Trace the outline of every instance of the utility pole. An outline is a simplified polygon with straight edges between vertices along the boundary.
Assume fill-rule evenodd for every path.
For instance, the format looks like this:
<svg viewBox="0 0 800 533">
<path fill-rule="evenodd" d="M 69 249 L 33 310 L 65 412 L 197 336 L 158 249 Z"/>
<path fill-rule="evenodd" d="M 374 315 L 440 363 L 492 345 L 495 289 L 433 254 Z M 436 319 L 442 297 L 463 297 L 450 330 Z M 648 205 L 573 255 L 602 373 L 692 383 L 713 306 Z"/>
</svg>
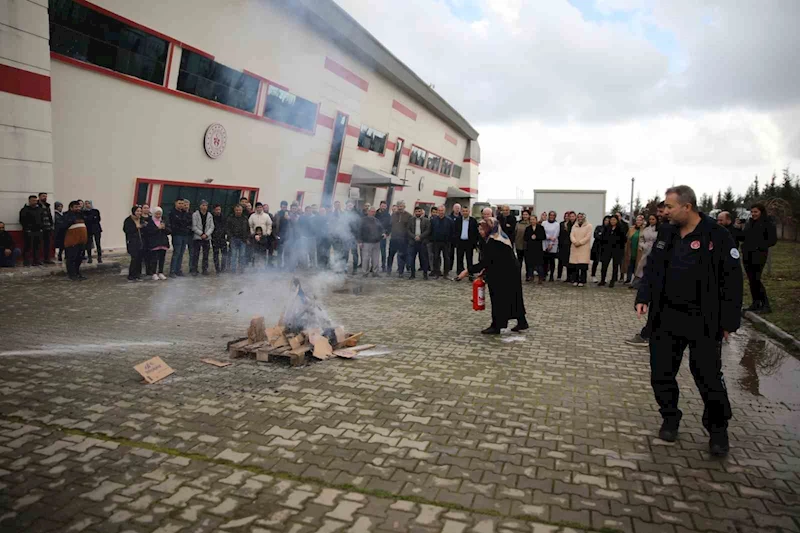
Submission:
<svg viewBox="0 0 800 533">
<path fill-rule="evenodd" d="M 631 177 L 631 192 L 630 209 L 631 221 L 633 221 L 634 217 L 634 189 L 635 177 Z"/>
</svg>

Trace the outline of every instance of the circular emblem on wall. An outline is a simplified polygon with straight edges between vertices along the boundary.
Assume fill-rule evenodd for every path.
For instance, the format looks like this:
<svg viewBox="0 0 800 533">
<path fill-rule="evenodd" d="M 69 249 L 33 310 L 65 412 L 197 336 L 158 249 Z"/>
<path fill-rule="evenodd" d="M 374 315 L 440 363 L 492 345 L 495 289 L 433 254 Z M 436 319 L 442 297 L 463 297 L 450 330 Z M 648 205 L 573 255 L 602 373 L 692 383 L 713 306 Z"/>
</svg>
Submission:
<svg viewBox="0 0 800 533">
<path fill-rule="evenodd" d="M 424 177 L 420 177 L 418 186 L 418 190 L 421 191 L 423 190 L 424 186 Z"/>
<path fill-rule="evenodd" d="M 225 149 L 227 141 L 227 134 L 225 129 L 220 123 L 214 123 L 207 127 L 204 138 L 204 147 L 205 151 L 210 158 L 215 159 L 221 156 Z"/>
</svg>

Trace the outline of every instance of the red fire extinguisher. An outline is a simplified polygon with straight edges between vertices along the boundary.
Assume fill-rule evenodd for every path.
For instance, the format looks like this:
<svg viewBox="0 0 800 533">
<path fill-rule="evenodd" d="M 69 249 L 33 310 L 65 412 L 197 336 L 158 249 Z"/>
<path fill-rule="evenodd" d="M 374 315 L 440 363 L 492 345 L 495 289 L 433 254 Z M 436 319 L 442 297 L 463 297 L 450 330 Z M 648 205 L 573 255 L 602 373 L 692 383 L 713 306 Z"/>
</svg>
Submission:
<svg viewBox="0 0 800 533">
<path fill-rule="evenodd" d="M 485 310 L 485 283 L 481 277 L 477 277 L 473 283 L 473 309 L 477 311 Z"/>
</svg>

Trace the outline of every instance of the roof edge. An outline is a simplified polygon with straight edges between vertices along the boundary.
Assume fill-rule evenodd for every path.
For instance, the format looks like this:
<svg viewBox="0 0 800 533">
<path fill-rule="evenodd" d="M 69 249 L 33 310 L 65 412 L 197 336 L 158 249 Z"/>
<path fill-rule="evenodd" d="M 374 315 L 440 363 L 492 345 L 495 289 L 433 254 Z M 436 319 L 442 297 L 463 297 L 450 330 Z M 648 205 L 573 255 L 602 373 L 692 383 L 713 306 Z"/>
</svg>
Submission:
<svg viewBox="0 0 800 533">
<path fill-rule="evenodd" d="M 332 0 L 278 0 L 288 7 L 301 10 L 307 22 L 315 26 L 338 45 L 402 88 L 434 114 L 469 140 L 477 140 L 479 134 L 459 112 L 455 109 L 406 65 L 395 56 L 340 6 Z"/>
</svg>

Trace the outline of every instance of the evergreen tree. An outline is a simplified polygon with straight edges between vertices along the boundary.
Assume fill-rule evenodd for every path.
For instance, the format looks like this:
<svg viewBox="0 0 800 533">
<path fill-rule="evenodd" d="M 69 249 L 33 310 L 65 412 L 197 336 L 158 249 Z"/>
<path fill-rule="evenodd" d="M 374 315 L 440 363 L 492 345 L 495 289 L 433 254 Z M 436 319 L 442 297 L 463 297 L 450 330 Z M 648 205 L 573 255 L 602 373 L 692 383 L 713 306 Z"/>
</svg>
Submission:
<svg viewBox="0 0 800 533">
<path fill-rule="evenodd" d="M 611 214 L 613 214 L 617 212 L 624 213 L 624 208 L 620 203 L 620 198 L 617 196 L 615 199 L 615 203 L 612 207 L 611 210 Z"/>
<path fill-rule="evenodd" d="M 637 193 L 637 195 L 635 199 L 633 215 L 635 217 L 639 215 L 640 214 L 644 214 L 644 212 L 642 204 L 641 197 L 639 193 Z"/>
<path fill-rule="evenodd" d="M 785 200 L 791 202 L 794 193 L 793 180 L 788 167 L 783 170 L 783 178 L 781 186 L 778 195 Z"/>
<path fill-rule="evenodd" d="M 754 180 L 752 192 L 753 196 L 752 200 L 754 200 L 760 197 L 759 183 L 758 176 L 756 175 Z"/>
<path fill-rule="evenodd" d="M 714 209 L 722 209 L 722 204 L 723 200 L 722 199 L 722 195 L 721 191 L 718 191 L 716 199 L 716 201 L 714 204 Z"/>
<path fill-rule="evenodd" d="M 712 196 L 704 193 L 701 197 L 699 201 L 699 208 L 702 212 L 707 213 L 714 209 L 714 204 Z"/>
<path fill-rule="evenodd" d="M 735 214 L 737 205 L 734 196 L 733 192 L 732 187 L 729 186 L 726 191 L 722 199 L 720 207 L 723 211 L 727 211 L 735 217 Z"/>
<path fill-rule="evenodd" d="M 763 193 L 762 198 L 774 198 L 777 194 L 777 188 L 776 183 L 777 177 L 774 172 L 771 179 L 768 185 L 764 189 Z"/>
<path fill-rule="evenodd" d="M 662 201 L 657 193 L 653 198 L 649 199 L 644 208 L 643 213 L 647 216 L 650 214 L 656 214 L 658 204 Z"/>
</svg>

